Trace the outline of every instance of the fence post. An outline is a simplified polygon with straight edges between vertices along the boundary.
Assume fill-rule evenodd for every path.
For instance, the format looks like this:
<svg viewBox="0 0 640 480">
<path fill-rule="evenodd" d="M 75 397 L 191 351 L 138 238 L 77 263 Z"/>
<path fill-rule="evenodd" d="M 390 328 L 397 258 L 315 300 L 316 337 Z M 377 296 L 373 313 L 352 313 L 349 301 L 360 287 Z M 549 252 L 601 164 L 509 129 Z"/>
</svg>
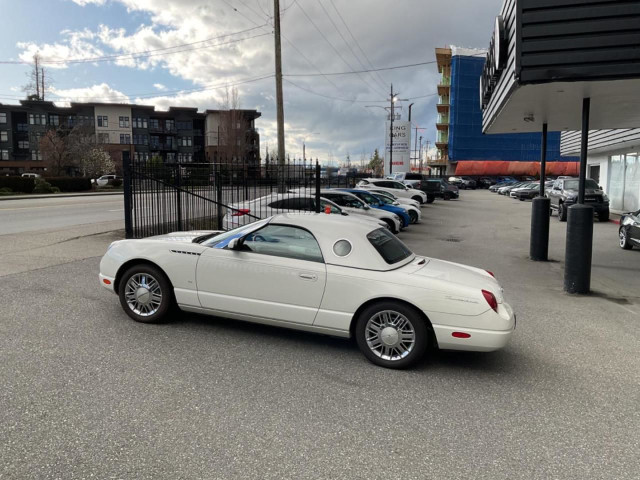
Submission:
<svg viewBox="0 0 640 480">
<path fill-rule="evenodd" d="M 218 230 L 223 230 L 223 226 L 222 221 L 223 217 L 222 212 L 222 206 L 223 194 L 221 172 L 220 164 L 214 164 L 214 179 L 216 192 L 217 222 L 217 226 Z"/>
<path fill-rule="evenodd" d="M 132 206 L 132 170 L 131 160 L 129 155 L 123 155 L 123 179 L 124 201 L 124 210 L 125 232 L 125 238 L 129 239 L 133 237 Z"/>
<path fill-rule="evenodd" d="M 316 159 L 315 172 L 315 199 L 316 213 L 320 213 L 321 211 L 320 198 L 321 182 L 320 180 L 321 170 L 319 162 Z"/>
<path fill-rule="evenodd" d="M 179 163 L 176 166 L 176 175 L 175 179 L 176 191 L 176 196 L 177 218 L 177 225 L 179 231 L 183 231 L 182 207 L 181 194 L 181 167 Z"/>
</svg>

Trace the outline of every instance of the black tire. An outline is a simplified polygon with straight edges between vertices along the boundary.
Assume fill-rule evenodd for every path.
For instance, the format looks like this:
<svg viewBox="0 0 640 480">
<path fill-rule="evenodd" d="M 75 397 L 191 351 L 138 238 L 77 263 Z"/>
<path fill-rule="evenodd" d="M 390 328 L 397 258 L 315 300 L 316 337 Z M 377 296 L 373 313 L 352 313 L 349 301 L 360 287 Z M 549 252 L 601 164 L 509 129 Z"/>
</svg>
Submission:
<svg viewBox="0 0 640 480">
<path fill-rule="evenodd" d="M 167 315 L 171 310 L 174 305 L 173 289 L 171 284 L 163 272 L 156 267 L 146 264 L 141 264 L 130 267 L 122 276 L 119 283 L 118 293 L 121 305 L 124 311 L 135 321 L 143 323 L 157 323 L 166 319 Z M 137 275 L 147 276 L 146 284 L 152 286 L 151 280 L 155 281 L 159 286 L 161 297 L 158 308 L 148 307 L 154 312 L 145 314 L 141 312 L 136 312 L 133 306 L 130 305 L 127 299 L 127 293 L 129 281 Z"/>
<path fill-rule="evenodd" d="M 560 222 L 565 222 L 567 219 L 567 210 L 564 204 L 565 203 L 560 202 L 558 206 L 558 218 Z"/>
<path fill-rule="evenodd" d="M 411 210 L 409 210 L 408 214 L 410 218 L 410 223 L 413 224 L 417 223 L 418 219 L 418 215 L 415 211 Z"/>
<path fill-rule="evenodd" d="M 374 364 L 387 368 L 398 369 L 404 369 L 416 364 L 424 356 L 427 351 L 429 343 L 429 330 L 423 317 L 413 308 L 401 302 L 389 300 L 390 301 L 382 301 L 371 305 L 362 311 L 356 320 L 355 335 L 358 346 L 365 357 Z M 367 325 L 370 319 L 373 319 L 376 314 L 386 311 L 394 312 L 403 316 L 409 323 L 414 333 L 414 339 L 413 344 L 408 354 L 402 358 L 392 359 L 386 359 L 376 353 L 368 344 L 366 335 Z M 380 338 L 378 340 L 382 349 L 383 344 Z"/>
<path fill-rule="evenodd" d="M 521 201 L 525 201 L 525 198 L 523 197 L 519 197 L 520 202 Z"/>
<path fill-rule="evenodd" d="M 444 200 L 446 201 L 450 201 L 452 198 L 452 194 L 451 194 L 447 192 L 447 193 L 444 194 Z"/>
<path fill-rule="evenodd" d="M 427 197 L 427 203 L 430 204 L 434 202 L 435 200 L 435 196 L 431 195 Z"/>
<path fill-rule="evenodd" d="M 609 220 L 609 211 L 605 211 L 607 212 L 602 212 L 598 213 L 598 218 L 599 222 L 608 222 Z"/>
<path fill-rule="evenodd" d="M 421 204 L 423 204 L 426 202 L 423 202 L 422 197 L 417 195 L 411 198 Z"/>
<path fill-rule="evenodd" d="M 619 231 L 619 240 L 620 238 L 619 244 L 622 249 L 626 250 L 630 250 L 634 247 L 633 246 L 629 240 L 627 230 L 624 228 L 620 228 Z"/>
<path fill-rule="evenodd" d="M 394 234 L 398 234 L 399 233 L 396 229 L 396 227 L 393 221 L 387 218 L 381 219 L 386 223 L 389 230 L 390 231 Z"/>
</svg>

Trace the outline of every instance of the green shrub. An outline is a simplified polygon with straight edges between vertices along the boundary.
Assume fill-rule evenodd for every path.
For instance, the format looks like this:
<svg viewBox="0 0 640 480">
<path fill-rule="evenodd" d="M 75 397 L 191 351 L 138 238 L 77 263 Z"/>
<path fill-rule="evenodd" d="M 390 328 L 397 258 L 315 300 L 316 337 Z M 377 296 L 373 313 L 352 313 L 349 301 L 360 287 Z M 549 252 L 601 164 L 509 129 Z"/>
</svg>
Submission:
<svg viewBox="0 0 640 480">
<path fill-rule="evenodd" d="M 0 189 L 0 193 L 13 193 L 13 190 L 11 188 L 7 187 L 3 187 L 1 188 Z"/>
<path fill-rule="evenodd" d="M 49 183 L 45 180 L 41 178 L 36 178 L 35 185 L 34 190 L 33 188 L 33 193 L 37 193 L 41 194 L 46 193 L 56 193 L 50 183 Z"/>
<path fill-rule="evenodd" d="M 0 176 L 0 188 L 4 187 L 9 188 L 14 192 L 32 193 L 35 186 L 34 178 L 26 178 L 14 176 Z"/>
<path fill-rule="evenodd" d="M 92 187 L 90 178 L 74 177 L 51 177 L 46 179 L 53 187 L 57 187 L 60 191 L 65 192 L 77 192 L 91 190 Z"/>
</svg>

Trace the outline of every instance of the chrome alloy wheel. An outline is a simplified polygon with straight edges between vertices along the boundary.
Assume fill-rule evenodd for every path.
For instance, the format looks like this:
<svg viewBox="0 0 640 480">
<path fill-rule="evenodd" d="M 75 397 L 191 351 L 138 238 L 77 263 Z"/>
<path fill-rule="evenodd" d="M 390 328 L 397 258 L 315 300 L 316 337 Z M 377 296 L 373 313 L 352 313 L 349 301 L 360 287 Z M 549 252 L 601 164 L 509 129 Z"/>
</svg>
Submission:
<svg viewBox="0 0 640 480">
<path fill-rule="evenodd" d="M 416 336 L 414 328 L 410 320 L 400 313 L 392 310 L 386 310 L 377 313 L 368 320 L 365 329 L 365 337 L 368 347 L 374 354 L 382 359 L 390 361 L 398 361 L 408 356 L 414 348 L 416 341 Z"/>
<path fill-rule="evenodd" d="M 157 312 L 162 302 L 162 292 L 159 282 L 152 276 L 146 273 L 141 273 L 132 275 L 125 286 L 125 296 L 127 304 L 132 311 L 138 315 L 145 317 L 151 316 Z"/>
<path fill-rule="evenodd" d="M 619 234 L 619 244 L 621 248 L 624 248 L 625 247 L 627 243 L 627 239 L 626 232 L 624 229 L 620 229 Z"/>
</svg>

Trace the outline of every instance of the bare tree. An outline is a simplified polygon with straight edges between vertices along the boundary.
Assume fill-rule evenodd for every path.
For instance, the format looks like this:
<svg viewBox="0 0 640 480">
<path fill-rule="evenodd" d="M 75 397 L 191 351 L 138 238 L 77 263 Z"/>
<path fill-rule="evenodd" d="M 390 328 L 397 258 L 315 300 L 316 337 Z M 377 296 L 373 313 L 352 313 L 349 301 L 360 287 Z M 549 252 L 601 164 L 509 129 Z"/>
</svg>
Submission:
<svg viewBox="0 0 640 480">
<path fill-rule="evenodd" d="M 232 161 L 237 161 L 241 159 L 244 153 L 244 140 L 243 119 L 240 110 L 240 103 L 238 90 L 235 86 L 231 88 L 227 87 L 219 104 L 220 116 L 220 122 L 218 139 L 219 153 Z"/>
<path fill-rule="evenodd" d="M 23 86 L 23 91 L 27 94 L 27 98 L 34 100 L 39 100 L 44 101 L 46 95 L 51 87 L 51 79 L 49 74 L 42 65 L 42 60 L 40 54 L 36 53 L 33 57 L 33 65 L 31 70 L 27 73 L 28 83 Z"/>
<path fill-rule="evenodd" d="M 45 164 L 46 164 L 49 171 L 55 176 L 59 176 L 65 173 L 65 170 L 67 166 L 69 153 L 66 140 L 62 132 L 50 128 L 41 138 L 39 148 L 43 155 Z"/>
<path fill-rule="evenodd" d="M 90 126 L 78 125 L 69 132 L 61 129 L 50 129 L 42 137 L 39 145 L 45 162 L 49 170 L 54 176 L 64 175 L 72 171 L 85 170 L 83 166 L 85 162 L 94 163 L 93 161 L 97 155 L 96 151 L 102 149 L 96 144 L 95 135 Z M 89 156 L 95 157 L 89 161 L 85 159 Z"/>
</svg>

